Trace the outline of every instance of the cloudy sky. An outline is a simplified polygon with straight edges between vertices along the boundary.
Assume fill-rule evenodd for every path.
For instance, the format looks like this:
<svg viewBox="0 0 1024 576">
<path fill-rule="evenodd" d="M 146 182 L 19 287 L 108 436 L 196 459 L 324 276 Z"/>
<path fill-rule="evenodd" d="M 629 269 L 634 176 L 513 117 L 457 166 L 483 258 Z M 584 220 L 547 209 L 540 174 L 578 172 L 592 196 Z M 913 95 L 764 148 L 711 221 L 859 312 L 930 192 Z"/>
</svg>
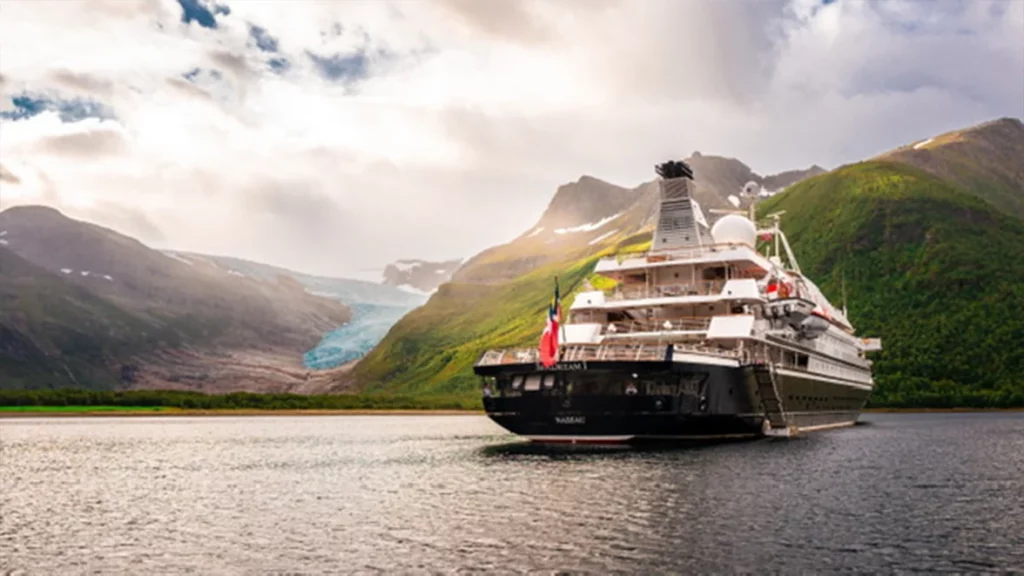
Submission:
<svg viewBox="0 0 1024 576">
<path fill-rule="evenodd" d="M 348 275 L 401 258 L 443 259 L 466 256 L 519 235 L 537 219 L 557 186 L 587 173 L 629 187 L 651 178 L 657 161 L 699 151 L 738 157 L 762 174 L 817 164 L 830 168 L 954 128 L 1003 116 L 1024 117 L 1024 0 L 895 2 L 838 0 L 442 0 L 435 1 L 239 0 L 216 3 L 199 0 L 0 0 L 0 207 L 41 202 L 139 238 L 152 246 L 241 256 L 318 273 Z"/>
</svg>

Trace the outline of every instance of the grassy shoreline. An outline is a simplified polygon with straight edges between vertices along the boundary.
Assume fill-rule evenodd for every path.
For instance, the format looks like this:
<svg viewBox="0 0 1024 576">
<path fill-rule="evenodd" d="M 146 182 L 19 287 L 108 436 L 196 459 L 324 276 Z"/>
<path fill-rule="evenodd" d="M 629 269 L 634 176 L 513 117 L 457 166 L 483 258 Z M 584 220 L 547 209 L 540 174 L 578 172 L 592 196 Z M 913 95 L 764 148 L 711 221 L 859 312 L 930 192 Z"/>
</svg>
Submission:
<svg viewBox="0 0 1024 576">
<path fill-rule="evenodd" d="M 1024 407 L 963 407 L 941 408 L 929 408 L 925 407 L 917 408 L 897 408 L 873 407 L 862 410 L 863 413 L 957 413 L 980 412 L 1024 412 Z"/>
<path fill-rule="evenodd" d="M 74 406 L 21 406 L 13 407 L 0 405 L 0 418 L 77 417 L 127 417 L 131 416 L 166 417 L 223 416 L 336 416 L 343 415 L 352 416 L 423 415 L 440 416 L 463 415 L 484 415 L 482 410 L 464 409 L 317 409 L 256 409 L 248 408 L 226 409 L 199 409 L 168 407 Z"/>
<path fill-rule="evenodd" d="M 134 417 L 143 416 L 154 417 L 237 416 L 440 416 L 483 415 L 485 411 L 478 409 L 384 408 L 306 409 L 293 409 L 287 408 L 273 409 L 237 408 L 207 409 L 197 408 L 125 406 L 0 406 L 0 419 L 52 417 Z M 937 413 L 1024 412 L 1024 407 L 1008 408 L 866 408 L 862 413 Z"/>
</svg>

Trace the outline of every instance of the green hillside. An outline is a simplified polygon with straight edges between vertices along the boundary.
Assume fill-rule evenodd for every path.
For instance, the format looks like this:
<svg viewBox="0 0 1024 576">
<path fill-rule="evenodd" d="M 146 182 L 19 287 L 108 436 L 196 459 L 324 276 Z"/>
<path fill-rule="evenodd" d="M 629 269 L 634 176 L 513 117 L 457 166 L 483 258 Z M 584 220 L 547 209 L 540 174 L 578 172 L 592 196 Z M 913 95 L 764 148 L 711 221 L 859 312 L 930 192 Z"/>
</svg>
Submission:
<svg viewBox="0 0 1024 576">
<path fill-rule="evenodd" d="M 597 260 L 609 254 L 635 251 L 646 247 L 650 234 L 617 235 L 604 244 L 579 248 L 567 253 L 561 261 L 543 266 L 516 279 L 498 284 L 451 283 L 443 285 L 427 304 L 409 313 L 396 324 L 381 343 L 354 368 L 353 375 L 363 390 L 369 392 L 386 391 L 407 394 L 475 394 L 478 383 L 472 373 L 472 365 L 487 348 L 535 347 L 546 321 L 546 309 L 553 295 L 554 277 L 558 275 L 564 310 L 566 315 L 575 293 L 584 288 L 586 279 L 597 281 L 592 272 Z"/>
<path fill-rule="evenodd" d="M 1024 218 L 1024 123 L 1014 118 L 1002 118 L 963 129 L 953 131 L 890 151 L 878 158 L 882 160 L 893 160 L 919 168 L 943 179 L 961 186 L 963 190 L 979 197 L 1005 212 Z"/>
<path fill-rule="evenodd" d="M 1024 222 L 985 201 L 979 192 L 901 162 L 875 160 L 847 166 L 799 183 L 759 205 L 760 214 L 785 209 L 782 222 L 803 269 L 836 304 L 840 303 L 844 280 L 851 318 L 860 335 L 882 337 L 884 350 L 874 355 L 877 386 L 871 405 L 917 407 L 1024 405 L 1024 248 Z M 600 255 L 641 247 L 650 234 L 636 231 L 620 235 L 602 250 L 575 250 L 522 276 L 494 284 L 454 283 L 446 285 L 425 305 L 402 319 L 375 350 L 352 371 L 353 379 L 364 391 L 415 394 L 476 394 L 471 365 L 488 348 L 534 346 L 542 329 L 553 276 L 560 274 L 566 306 L 586 279 L 593 287 L 609 288 L 590 272 Z M 492 250 L 491 260 L 512 254 L 511 246 Z"/>
<path fill-rule="evenodd" d="M 1024 405 L 1024 224 L 961 188 L 923 171 L 897 162 L 869 161 L 841 168 L 799 184 L 760 205 L 760 214 L 785 209 L 782 223 L 804 272 L 818 283 L 832 302 L 840 302 L 842 281 L 845 277 L 851 320 L 861 335 L 882 337 L 884 350 L 874 355 L 877 388 L 871 400 L 874 405 L 911 406 Z"/>
<path fill-rule="evenodd" d="M 365 391 L 385 390 L 406 393 L 449 393 L 475 390 L 476 382 L 472 374 L 472 365 L 485 349 L 535 345 L 545 323 L 545 310 L 553 295 L 554 276 L 558 275 L 565 308 L 571 301 L 571 295 L 591 272 L 599 256 L 582 254 L 576 259 L 545 266 L 517 279 L 496 285 L 452 283 L 443 285 L 427 304 L 405 315 L 384 339 L 354 370 L 353 375 L 364 384 Z"/>
<path fill-rule="evenodd" d="M 114 366 L 145 345 L 152 344 L 165 331 L 128 313 L 85 289 L 71 284 L 33 265 L 5 248 L 0 247 L 0 337 L 0 389 L 50 387 L 113 388 L 118 382 L 104 366 Z"/>
</svg>

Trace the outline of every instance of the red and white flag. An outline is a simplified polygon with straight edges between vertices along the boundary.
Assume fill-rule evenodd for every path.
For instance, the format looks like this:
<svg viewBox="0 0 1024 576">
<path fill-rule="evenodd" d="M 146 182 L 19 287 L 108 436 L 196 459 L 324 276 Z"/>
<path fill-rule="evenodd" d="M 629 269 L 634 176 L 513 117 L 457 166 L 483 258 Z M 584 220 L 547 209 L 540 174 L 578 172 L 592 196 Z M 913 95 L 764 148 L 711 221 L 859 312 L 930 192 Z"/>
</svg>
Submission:
<svg viewBox="0 0 1024 576">
<path fill-rule="evenodd" d="M 557 363 L 557 359 L 559 346 L 558 335 L 561 319 L 561 307 L 560 303 L 558 283 L 556 277 L 554 296 L 551 303 L 548 308 L 547 323 L 540 339 L 540 356 L 541 362 L 544 367 L 551 367 Z"/>
</svg>

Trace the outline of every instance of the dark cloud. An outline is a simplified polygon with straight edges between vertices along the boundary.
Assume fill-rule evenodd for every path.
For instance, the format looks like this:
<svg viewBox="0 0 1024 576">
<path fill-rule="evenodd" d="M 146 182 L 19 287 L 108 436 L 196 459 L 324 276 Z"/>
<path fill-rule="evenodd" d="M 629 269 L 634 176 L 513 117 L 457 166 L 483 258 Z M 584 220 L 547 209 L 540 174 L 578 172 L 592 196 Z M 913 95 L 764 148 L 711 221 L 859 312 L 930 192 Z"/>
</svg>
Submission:
<svg viewBox="0 0 1024 576">
<path fill-rule="evenodd" d="M 249 35 L 256 45 L 258 49 L 264 52 L 276 53 L 278 50 L 278 40 L 274 37 L 265 29 L 259 26 L 249 24 Z"/>
<path fill-rule="evenodd" d="M 360 80 L 368 76 L 368 58 L 366 52 L 362 50 L 351 54 L 336 54 L 324 56 L 307 51 L 307 54 L 320 76 L 327 80 L 338 82 L 346 82 Z"/>
<path fill-rule="evenodd" d="M 226 51 L 218 50 L 210 53 L 210 57 L 213 63 L 233 74 L 238 78 L 244 78 L 250 76 L 252 72 L 247 61 L 244 56 Z"/>
<path fill-rule="evenodd" d="M 208 6 L 203 3 L 199 0 L 177 0 L 182 9 L 181 22 L 188 24 L 194 21 L 200 26 L 207 28 L 215 29 L 218 26 L 216 16 L 221 15 L 230 15 L 230 10 L 227 6 L 215 3 Z"/>
<path fill-rule="evenodd" d="M 23 92 L 10 98 L 13 109 L 0 111 L 0 118 L 12 120 L 19 120 L 35 116 L 46 111 L 54 111 L 58 113 L 61 120 L 65 122 L 74 122 L 88 118 L 111 119 L 117 118 L 113 110 L 101 102 L 85 98 L 62 99 L 34 93 Z"/>
<path fill-rule="evenodd" d="M 291 67 L 291 63 L 287 58 L 281 57 L 275 57 L 268 60 L 267 64 L 273 72 L 280 74 L 288 71 Z"/>
</svg>

